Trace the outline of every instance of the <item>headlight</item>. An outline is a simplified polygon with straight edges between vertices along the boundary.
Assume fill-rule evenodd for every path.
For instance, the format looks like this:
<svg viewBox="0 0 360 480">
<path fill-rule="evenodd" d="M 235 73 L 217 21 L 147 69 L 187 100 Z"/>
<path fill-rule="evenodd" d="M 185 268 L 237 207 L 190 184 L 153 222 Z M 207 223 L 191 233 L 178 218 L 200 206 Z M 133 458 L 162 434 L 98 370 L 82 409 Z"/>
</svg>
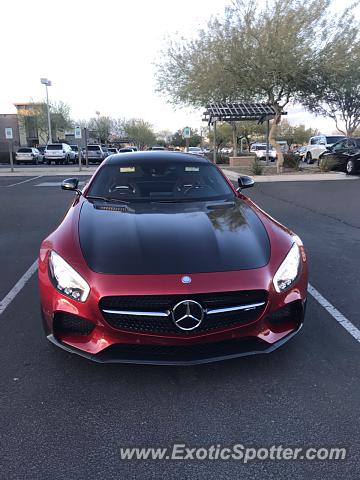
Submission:
<svg viewBox="0 0 360 480">
<path fill-rule="evenodd" d="M 49 275 L 52 282 L 56 289 L 60 291 L 63 294 L 75 300 L 85 302 L 90 292 L 90 288 L 86 281 L 81 276 L 59 255 L 52 250 L 49 257 Z"/>
<path fill-rule="evenodd" d="M 278 293 L 282 292 L 292 284 L 296 279 L 298 275 L 300 267 L 300 250 L 298 244 L 294 243 L 291 248 L 287 255 L 274 276 L 273 281 L 275 289 Z"/>
</svg>

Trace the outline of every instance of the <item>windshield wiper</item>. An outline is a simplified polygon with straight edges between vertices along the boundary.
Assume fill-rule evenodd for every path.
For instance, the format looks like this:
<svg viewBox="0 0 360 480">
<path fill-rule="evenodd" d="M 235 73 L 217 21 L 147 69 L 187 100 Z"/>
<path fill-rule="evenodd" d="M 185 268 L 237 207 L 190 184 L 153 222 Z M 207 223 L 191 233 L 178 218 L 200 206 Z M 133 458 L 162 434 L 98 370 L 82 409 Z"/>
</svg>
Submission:
<svg viewBox="0 0 360 480">
<path fill-rule="evenodd" d="M 180 203 L 184 200 L 180 199 L 151 199 L 150 202 L 151 204 L 156 203 Z"/>
<path fill-rule="evenodd" d="M 122 203 L 127 204 L 131 202 L 125 200 L 112 197 L 98 196 L 87 196 L 84 198 L 91 200 L 100 200 L 111 203 L 111 202 Z"/>
</svg>

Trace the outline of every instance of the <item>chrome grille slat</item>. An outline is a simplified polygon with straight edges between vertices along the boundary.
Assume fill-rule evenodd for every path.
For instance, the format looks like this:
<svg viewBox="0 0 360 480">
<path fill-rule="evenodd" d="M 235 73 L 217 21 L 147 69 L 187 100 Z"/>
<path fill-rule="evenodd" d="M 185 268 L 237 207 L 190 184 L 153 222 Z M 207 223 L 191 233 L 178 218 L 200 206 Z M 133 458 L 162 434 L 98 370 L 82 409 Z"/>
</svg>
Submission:
<svg viewBox="0 0 360 480">
<path fill-rule="evenodd" d="M 121 296 L 103 297 L 99 303 L 99 307 L 107 323 L 116 329 L 133 332 L 182 336 L 198 334 L 205 332 L 215 331 L 221 329 L 232 328 L 255 321 L 263 314 L 266 306 L 268 295 L 265 290 L 254 290 L 250 291 L 235 291 L 177 295 L 157 295 Z M 176 304 L 186 300 L 192 300 L 198 303 L 203 307 L 205 315 L 203 321 L 196 329 L 188 331 L 182 331 L 175 324 L 172 317 L 172 310 Z"/>
</svg>

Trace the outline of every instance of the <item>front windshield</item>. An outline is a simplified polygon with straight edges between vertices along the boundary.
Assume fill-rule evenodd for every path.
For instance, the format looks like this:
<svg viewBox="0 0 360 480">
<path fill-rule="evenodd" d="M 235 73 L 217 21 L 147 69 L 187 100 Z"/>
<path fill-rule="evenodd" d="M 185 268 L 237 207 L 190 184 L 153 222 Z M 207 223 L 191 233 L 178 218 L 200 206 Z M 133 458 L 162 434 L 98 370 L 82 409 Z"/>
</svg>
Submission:
<svg viewBox="0 0 360 480">
<path fill-rule="evenodd" d="M 329 144 L 330 145 L 335 143 L 344 138 L 343 136 L 327 136 L 326 139 L 327 144 Z"/>
<path fill-rule="evenodd" d="M 102 197 L 106 199 L 129 201 L 140 201 L 147 202 L 156 201 L 173 202 L 190 201 L 221 200 L 228 201 L 234 199 L 234 193 L 226 181 L 213 164 L 205 162 L 201 163 L 192 162 L 172 161 L 167 162 L 150 160 L 145 160 L 141 162 L 128 162 L 116 165 L 104 165 L 97 174 L 88 192 L 86 197 Z"/>
</svg>

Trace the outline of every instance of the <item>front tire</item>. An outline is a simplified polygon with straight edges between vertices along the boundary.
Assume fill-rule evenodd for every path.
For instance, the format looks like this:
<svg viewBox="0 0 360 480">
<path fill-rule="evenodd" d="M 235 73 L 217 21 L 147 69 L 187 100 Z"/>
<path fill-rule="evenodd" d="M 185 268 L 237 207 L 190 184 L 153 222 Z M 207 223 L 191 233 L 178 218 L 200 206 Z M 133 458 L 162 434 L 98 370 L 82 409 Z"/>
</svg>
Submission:
<svg viewBox="0 0 360 480">
<path fill-rule="evenodd" d="M 346 172 L 348 175 L 352 175 L 356 173 L 356 168 L 354 160 L 348 160 L 346 164 Z"/>
<path fill-rule="evenodd" d="M 310 152 L 308 152 L 306 156 L 306 163 L 309 164 L 309 165 L 313 163 L 312 156 Z"/>
</svg>

